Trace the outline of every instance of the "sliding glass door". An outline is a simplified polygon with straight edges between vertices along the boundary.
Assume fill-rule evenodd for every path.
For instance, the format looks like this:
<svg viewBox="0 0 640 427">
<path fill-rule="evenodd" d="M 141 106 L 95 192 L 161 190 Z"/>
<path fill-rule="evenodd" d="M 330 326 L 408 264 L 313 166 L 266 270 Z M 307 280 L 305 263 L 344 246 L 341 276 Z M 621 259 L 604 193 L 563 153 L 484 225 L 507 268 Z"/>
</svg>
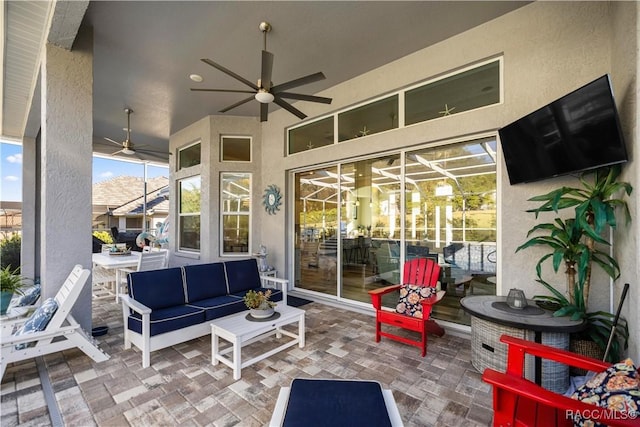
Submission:
<svg viewBox="0 0 640 427">
<path fill-rule="evenodd" d="M 467 294 L 495 293 L 496 249 L 496 139 L 489 138 L 380 156 L 294 173 L 295 201 L 295 264 L 294 279 L 296 288 L 317 292 L 336 298 L 369 304 L 369 290 L 401 282 L 402 267 L 405 261 L 417 257 L 432 258 L 442 266 L 440 285 L 446 292 L 446 301 L 440 304 L 436 315 L 455 322 L 468 323 L 468 318 L 460 308 L 459 300 Z M 384 300 L 385 305 L 393 307 L 398 297 L 391 295 Z"/>
</svg>

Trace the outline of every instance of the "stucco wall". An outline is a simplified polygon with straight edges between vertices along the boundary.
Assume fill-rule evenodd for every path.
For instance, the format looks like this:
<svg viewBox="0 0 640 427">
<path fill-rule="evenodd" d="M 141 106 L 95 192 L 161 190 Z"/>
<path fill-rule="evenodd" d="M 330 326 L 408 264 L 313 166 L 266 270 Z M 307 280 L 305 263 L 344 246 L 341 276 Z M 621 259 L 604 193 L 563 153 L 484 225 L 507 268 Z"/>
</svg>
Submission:
<svg viewBox="0 0 640 427">
<path fill-rule="evenodd" d="M 251 229 L 252 233 L 250 253 L 256 252 L 261 242 L 261 203 L 262 182 L 260 174 L 262 148 L 260 123 L 258 118 L 252 118 L 232 116 L 208 116 L 171 136 L 170 141 L 170 151 L 172 155 L 170 161 L 170 212 L 177 212 L 178 192 L 177 180 L 199 174 L 201 178 L 201 246 L 199 255 L 176 251 L 176 243 L 178 239 L 178 218 L 172 219 L 170 246 L 171 252 L 170 265 L 174 266 L 234 259 L 234 256 L 220 257 L 220 173 L 230 171 L 250 172 L 252 176 L 252 220 Z M 220 145 L 221 136 L 248 136 L 252 138 L 252 162 L 221 162 Z M 178 150 L 198 141 L 201 143 L 201 164 L 177 171 Z"/>
<path fill-rule="evenodd" d="M 284 156 L 285 136 L 284 128 L 296 122 L 295 117 L 281 110 L 274 112 L 263 128 L 263 181 L 286 187 L 286 170 L 424 143 L 432 143 L 495 130 L 607 73 L 611 74 L 630 153 L 638 138 L 635 122 L 638 94 L 633 89 L 638 70 L 637 35 L 637 4 L 632 2 L 617 3 L 593 2 L 536 2 L 495 20 L 325 91 L 321 95 L 334 98 L 330 106 L 300 103 L 298 107 L 313 118 L 470 64 L 486 58 L 504 55 L 504 103 L 412 126 L 290 156 Z M 526 239 L 526 231 L 536 224 L 535 218 L 524 210 L 537 206 L 526 199 L 564 185 L 578 185 L 575 177 L 562 177 L 535 183 L 510 186 L 501 153 L 498 166 L 499 222 L 499 256 L 498 289 L 503 295 L 512 287 L 523 288 L 528 296 L 544 293 L 544 289 L 534 281 L 536 261 L 544 252 L 534 249 L 515 254 L 515 249 Z M 287 247 L 291 239 L 286 228 L 288 215 L 265 218 L 269 226 L 262 228 L 263 240 L 272 242 L 270 251 L 277 260 L 278 269 L 290 276 L 291 270 L 285 270 Z M 616 234 L 616 254 L 621 254 L 622 282 L 628 281 L 637 286 L 637 229 L 636 225 Z M 610 300 L 608 279 L 596 271 L 590 302 L 591 309 L 609 309 Z M 639 181 L 634 159 L 625 165 L 625 178 L 634 184 Z M 632 327 L 631 354 L 637 356 L 640 331 Z M 638 296 L 632 296 L 627 305 L 628 320 L 637 319 L 637 314 L 628 307 L 638 307 Z M 290 216 L 292 191 L 288 187 L 285 202 Z M 634 215 L 638 204 L 635 193 L 631 200 Z M 565 281 L 561 274 L 555 282 L 561 285 Z"/>
<path fill-rule="evenodd" d="M 293 115 L 281 109 L 271 113 L 261 128 L 261 138 L 254 140 L 254 163 L 259 162 L 254 175 L 253 232 L 253 251 L 261 242 L 268 245 L 270 262 L 287 278 L 293 273 L 291 228 L 293 207 L 293 189 L 287 186 L 289 170 L 424 144 L 441 144 L 454 140 L 497 132 L 499 128 L 607 73 L 611 74 L 631 159 L 624 167 L 626 180 L 638 187 L 640 173 L 632 157 L 638 140 L 637 117 L 638 29 L 638 4 L 634 2 L 536 2 L 433 46 L 417 52 L 320 93 L 334 99 L 330 106 L 301 102 L 296 105 L 312 119 L 488 58 L 504 56 L 504 103 L 350 141 L 289 156 L 285 155 L 285 128 L 299 122 Z M 576 177 L 562 177 L 529 184 L 510 186 L 500 151 L 498 165 L 498 293 L 506 294 L 511 287 L 523 288 L 528 296 L 544 293 L 544 289 L 534 281 L 536 260 L 544 253 L 534 248 L 518 254 L 514 251 L 526 238 L 526 233 L 537 221 L 524 210 L 537 206 L 526 199 L 564 185 L 578 185 Z M 630 356 L 637 358 L 640 353 L 640 334 L 637 310 L 638 305 L 637 286 L 640 273 L 637 260 L 639 227 L 637 219 L 631 226 L 615 233 L 615 254 L 619 256 L 623 275 L 619 283 L 629 282 L 634 286 L 624 311 L 631 324 Z M 198 135 L 207 135 L 214 151 L 218 143 L 214 126 L 204 120 L 171 137 L 171 151 Z M 592 309 L 609 309 L 611 303 L 617 302 L 617 292 L 610 298 L 608 279 L 601 273 L 595 273 L 590 305 Z M 284 192 L 284 209 L 273 216 L 268 216 L 260 206 L 262 186 L 276 183 Z M 206 182 L 216 188 L 220 164 L 210 151 L 211 169 L 203 172 L 203 190 Z M 217 205 L 203 200 L 203 209 L 211 209 L 209 229 L 213 246 L 217 244 Z M 635 192 L 630 202 L 633 218 L 639 209 Z M 216 255 L 210 250 L 202 253 L 202 260 L 213 260 Z M 229 117 L 229 125 L 242 127 L 245 123 Z M 300 75 L 318 70 L 305 70 L 301 63 Z M 559 275 L 554 283 L 564 284 L 564 277 Z M 217 116 L 211 122 L 222 123 Z M 176 188 L 172 188 L 172 205 Z M 201 126 L 211 126 L 208 132 Z"/>
</svg>

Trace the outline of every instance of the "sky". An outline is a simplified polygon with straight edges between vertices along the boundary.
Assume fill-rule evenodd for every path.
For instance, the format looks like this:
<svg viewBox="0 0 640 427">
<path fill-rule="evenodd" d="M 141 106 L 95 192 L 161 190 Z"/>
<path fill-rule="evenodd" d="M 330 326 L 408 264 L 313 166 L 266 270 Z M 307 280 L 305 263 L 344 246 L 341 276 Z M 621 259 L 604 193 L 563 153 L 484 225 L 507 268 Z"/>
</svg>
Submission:
<svg viewBox="0 0 640 427">
<path fill-rule="evenodd" d="M 21 201 L 22 181 L 22 146 L 11 143 L 0 142 L 0 200 L 5 201 Z M 117 160 L 101 157 L 93 157 L 93 183 L 101 182 L 122 175 L 140 177 L 144 177 L 144 168 L 143 164 Z M 159 176 L 168 176 L 168 168 L 149 165 L 147 171 L 147 175 L 148 179 Z"/>
</svg>

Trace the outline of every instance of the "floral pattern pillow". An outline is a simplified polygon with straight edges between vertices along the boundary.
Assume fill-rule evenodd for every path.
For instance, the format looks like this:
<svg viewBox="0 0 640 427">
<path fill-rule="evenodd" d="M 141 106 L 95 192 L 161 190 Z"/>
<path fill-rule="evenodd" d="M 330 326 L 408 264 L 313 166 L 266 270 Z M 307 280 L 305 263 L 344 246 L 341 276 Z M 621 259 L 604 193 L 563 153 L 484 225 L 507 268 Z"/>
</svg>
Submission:
<svg viewBox="0 0 640 427">
<path fill-rule="evenodd" d="M 571 398 L 611 410 L 621 412 L 620 417 L 628 419 L 640 417 L 640 379 L 636 367 L 630 358 L 613 365 L 603 372 L 596 375 L 572 394 Z M 607 425 L 583 418 L 578 413 L 574 418 L 574 425 L 579 427 L 588 426 L 600 427 Z"/>
<path fill-rule="evenodd" d="M 422 306 L 420 301 L 433 295 L 438 291 L 435 287 L 431 287 L 406 284 L 400 286 L 400 294 L 398 303 L 396 307 L 396 312 L 414 317 L 423 318 Z"/>
<path fill-rule="evenodd" d="M 42 303 L 42 304 L 21 327 L 13 334 L 16 336 L 30 334 L 44 330 L 57 310 L 58 305 L 54 298 L 49 298 Z M 15 346 L 16 350 L 22 350 L 36 343 L 32 342 L 30 343 L 22 343 Z"/>
</svg>

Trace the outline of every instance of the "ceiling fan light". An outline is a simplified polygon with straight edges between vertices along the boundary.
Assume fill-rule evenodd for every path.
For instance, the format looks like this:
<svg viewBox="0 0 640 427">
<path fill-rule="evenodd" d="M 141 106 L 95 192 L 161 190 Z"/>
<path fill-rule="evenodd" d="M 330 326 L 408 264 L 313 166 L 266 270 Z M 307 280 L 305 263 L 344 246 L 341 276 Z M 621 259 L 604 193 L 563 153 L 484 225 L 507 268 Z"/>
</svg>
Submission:
<svg viewBox="0 0 640 427">
<path fill-rule="evenodd" d="M 261 90 L 255 94 L 255 99 L 259 102 L 264 104 L 268 104 L 274 100 L 274 96 L 270 93 L 264 90 Z"/>
<path fill-rule="evenodd" d="M 123 154 L 130 155 L 131 155 L 135 154 L 135 151 L 131 149 L 127 148 L 125 148 L 121 150 Z"/>
</svg>

